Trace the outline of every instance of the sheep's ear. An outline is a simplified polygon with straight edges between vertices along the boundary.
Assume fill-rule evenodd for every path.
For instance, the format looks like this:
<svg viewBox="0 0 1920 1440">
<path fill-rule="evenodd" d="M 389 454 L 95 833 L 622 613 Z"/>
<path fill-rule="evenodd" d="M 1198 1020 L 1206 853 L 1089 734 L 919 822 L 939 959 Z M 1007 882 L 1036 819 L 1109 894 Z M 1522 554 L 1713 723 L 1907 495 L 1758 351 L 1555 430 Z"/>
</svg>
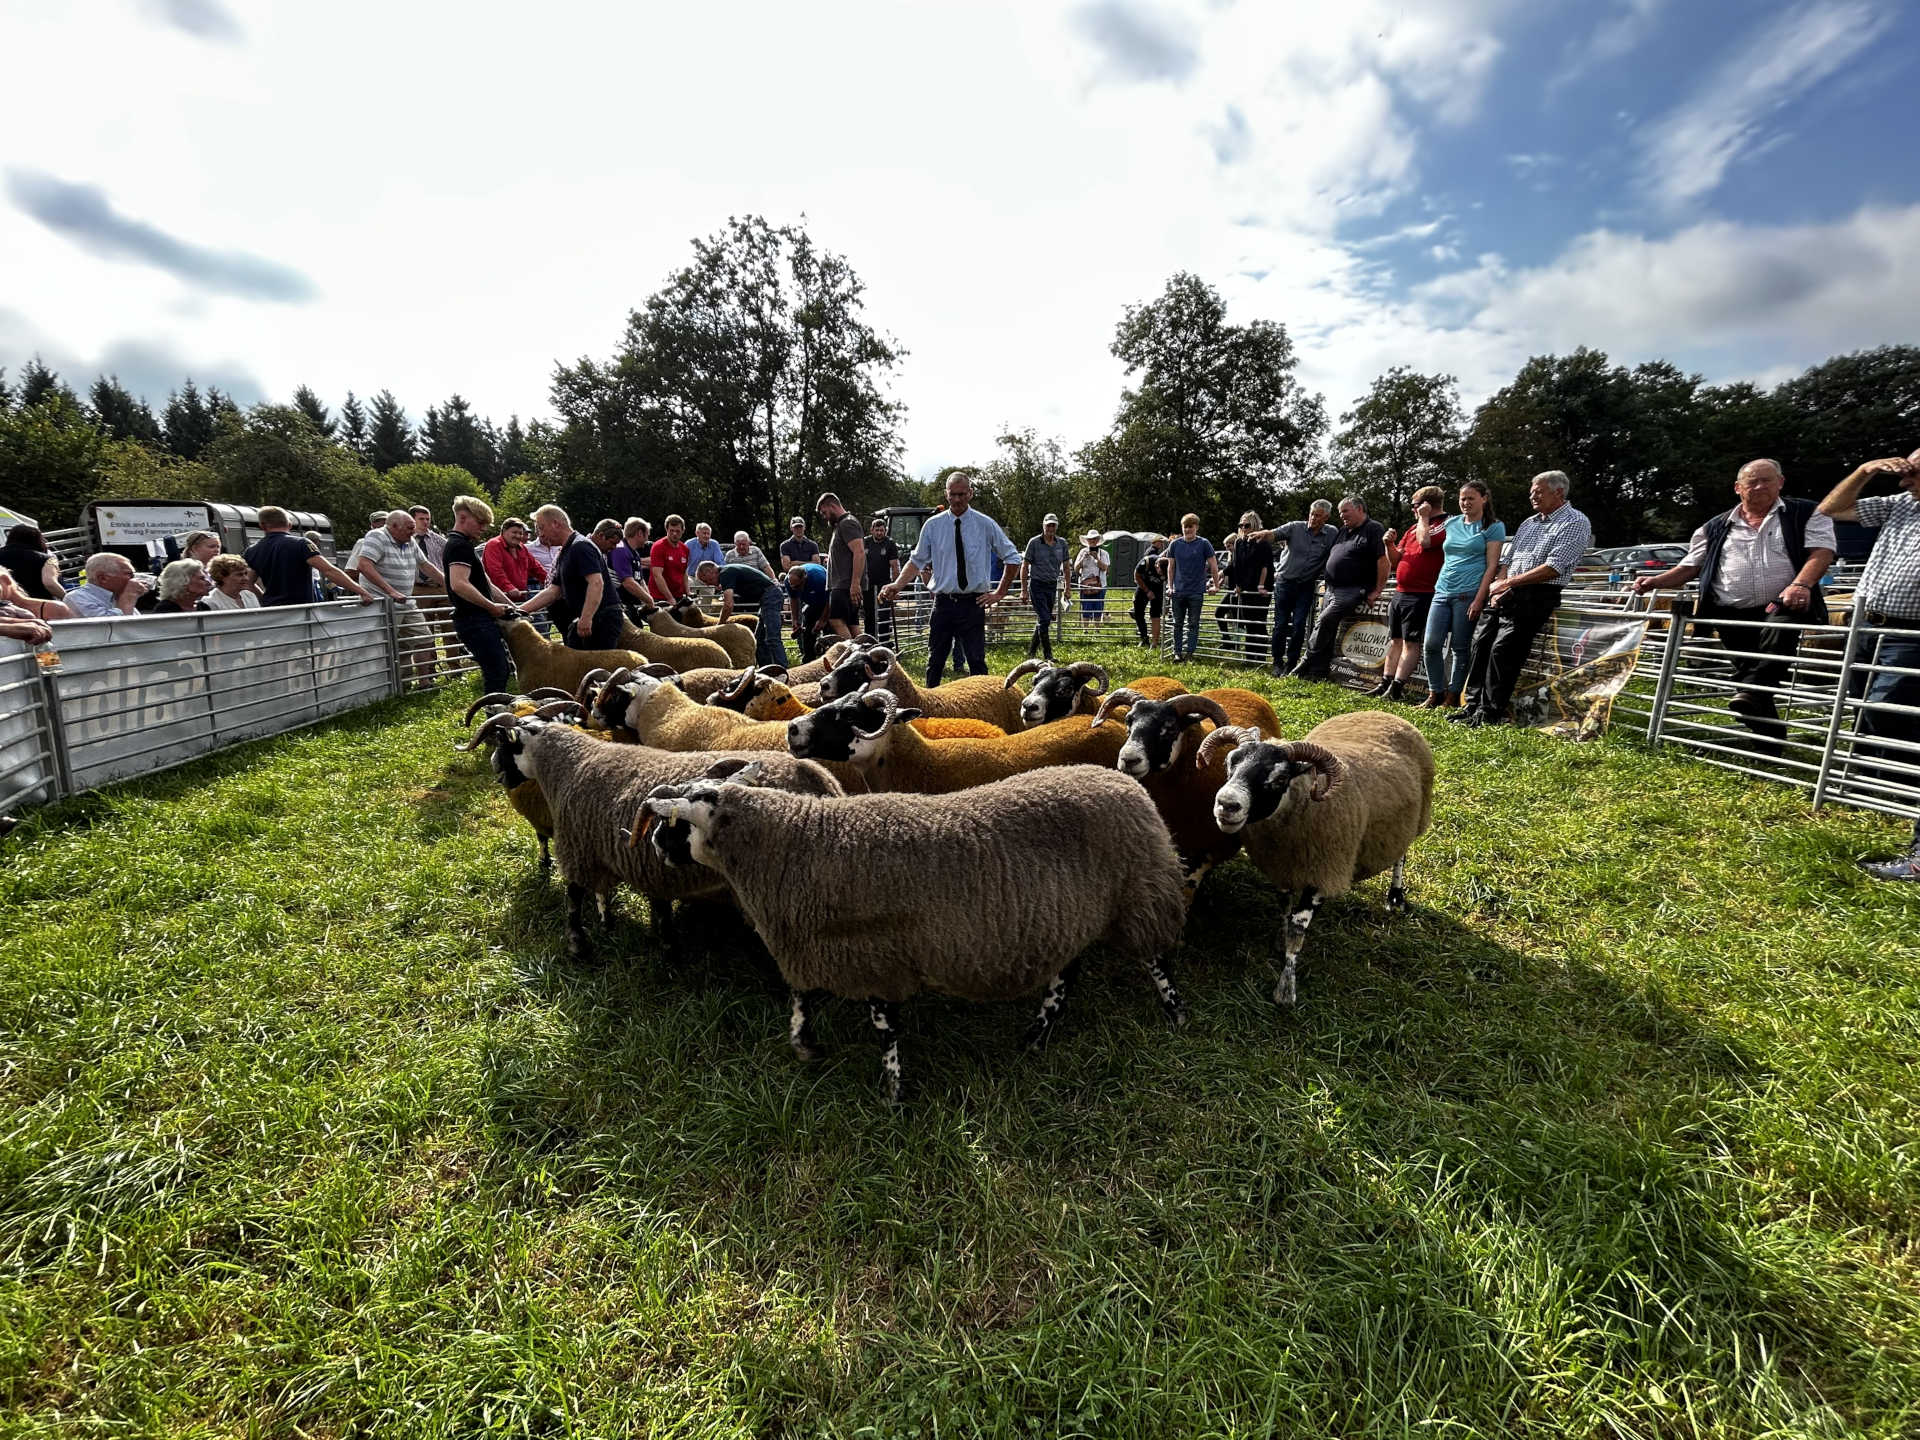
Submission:
<svg viewBox="0 0 1920 1440">
<path fill-rule="evenodd" d="M 896 724 L 904 724 L 923 717 L 925 713 L 923 709 L 912 707 L 899 707 L 895 713 L 894 720 Z"/>
<path fill-rule="evenodd" d="M 756 759 L 743 764 L 723 782 L 728 785 L 757 786 L 763 783 L 766 772 L 765 763 Z"/>
<path fill-rule="evenodd" d="M 736 775 L 752 764 L 758 763 L 737 756 L 724 758 L 714 761 L 704 773 L 704 778 L 715 780 L 726 780 Z"/>
</svg>

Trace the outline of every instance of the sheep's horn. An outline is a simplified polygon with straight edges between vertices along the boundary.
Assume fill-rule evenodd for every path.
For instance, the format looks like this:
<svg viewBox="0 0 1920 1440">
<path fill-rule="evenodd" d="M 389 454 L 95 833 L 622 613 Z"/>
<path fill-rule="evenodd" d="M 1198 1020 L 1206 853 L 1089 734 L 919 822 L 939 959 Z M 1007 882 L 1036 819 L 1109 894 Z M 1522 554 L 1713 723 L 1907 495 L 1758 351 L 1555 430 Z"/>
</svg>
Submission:
<svg viewBox="0 0 1920 1440">
<path fill-rule="evenodd" d="M 1214 729 L 1203 738 L 1196 754 L 1196 768 L 1206 768 L 1215 751 L 1224 750 L 1230 753 L 1242 744 L 1254 742 L 1260 738 L 1257 730 L 1252 727 L 1221 726 Z"/>
<path fill-rule="evenodd" d="M 604 683 L 607 688 L 617 688 L 630 680 L 635 672 L 630 667 L 621 667 L 606 676 Z"/>
<path fill-rule="evenodd" d="M 878 668 L 877 673 L 883 674 L 891 669 L 897 658 L 895 653 L 890 647 L 876 644 L 867 648 L 865 652 L 865 662 L 870 670 Z"/>
<path fill-rule="evenodd" d="M 1185 694 L 1173 697 L 1168 701 L 1176 714 L 1199 713 L 1219 727 L 1231 726 L 1232 721 L 1224 707 L 1210 697 L 1194 694 Z"/>
<path fill-rule="evenodd" d="M 729 699 L 736 699 L 746 692 L 756 679 L 759 673 L 750 665 L 739 674 L 725 692 Z"/>
<path fill-rule="evenodd" d="M 1344 781 L 1347 766 L 1339 757 L 1324 747 L 1308 741 L 1298 741 L 1289 746 L 1289 759 L 1311 764 L 1317 772 L 1310 796 L 1315 801 L 1323 800 Z"/>
<path fill-rule="evenodd" d="M 521 697 L 508 692 L 490 692 L 477 698 L 463 715 L 463 725 L 470 726 L 475 713 L 489 704 L 511 704 Z"/>
<path fill-rule="evenodd" d="M 1094 681 L 1098 682 L 1098 689 L 1090 690 L 1088 695 L 1095 698 L 1106 693 L 1110 685 L 1109 674 L 1104 667 L 1094 662 L 1073 662 L 1068 668 L 1069 673 L 1084 685 Z"/>
<path fill-rule="evenodd" d="M 1025 675 L 1049 668 L 1049 661 L 1030 657 L 1023 660 L 1007 674 L 1002 691 L 1012 689 L 1018 679 Z"/>
<path fill-rule="evenodd" d="M 456 747 L 464 752 L 471 752 L 485 743 L 499 730 L 505 728 L 512 728 L 519 718 L 510 714 L 501 714 L 490 717 L 483 723 L 466 744 Z"/>
<path fill-rule="evenodd" d="M 1142 701 L 1147 698 L 1133 689 L 1124 687 L 1110 691 L 1104 696 L 1093 717 L 1090 728 L 1097 728 L 1107 719 L 1111 710 L 1118 705 L 1131 705 Z"/>
<path fill-rule="evenodd" d="M 899 700 L 891 691 L 883 688 L 867 688 L 857 693 L 862 703 L 871 706 L 877 705 L 886 710 L 889 725 L 900 708 Z"/>
<path fill-rule="evenodd" d="M 579 699 L 578 694 L 555 686 L 542 686 L 527 692 L 526 698 L 533 700 L 552 699 Z"/>
<path fill-rule="evenodd" d="M 668 681 L 677 681 L 680 675 L 672 666 L 662 662 L 651 662 L 640 667 L 635 673 L 657 679 Z"/>
<path fill-rule="evenodd" d="M 596 668 L 589 671 L 582 678 L 572 697 L 584 704 L 590 703 L 587 692 L 594 686 L 614 678 L 612 672 L 602 668 Z"/>
<path fill-rule="evenodd" d="M 573 699 L 549 702 L 535 710 L 529 718 L 545 720 L 554 718 L 569 711 L 579 712 L 584 714 L 586 707 L 581 701 Z"/>
<path fill-rule="evenodd" d="M 780 664 L 768 664 L 759 667 L 758 673 L 769 679 L 783 682 L 787 681 L 790 672 L 787 666 Z"/>
<path fill-rule="evenodd" d="M 851 643 L 865 647 L 872 647 L 880 644 L 880 638 L 868 632 L 863 631 L 853 637 Z"/>
</svg>

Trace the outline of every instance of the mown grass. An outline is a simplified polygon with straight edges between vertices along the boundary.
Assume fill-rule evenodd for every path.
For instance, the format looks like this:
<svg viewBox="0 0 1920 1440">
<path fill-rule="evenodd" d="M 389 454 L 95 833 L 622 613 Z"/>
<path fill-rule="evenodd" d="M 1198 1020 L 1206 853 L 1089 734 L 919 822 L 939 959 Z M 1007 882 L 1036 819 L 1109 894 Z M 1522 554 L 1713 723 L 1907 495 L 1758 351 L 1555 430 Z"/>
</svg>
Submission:
<svg viewBox="0 0 1920 1440">
<path fill-rule="evenodd" d="M 1920 896 L 1862 878 L 1850 863 L 1900 832 L 1620 740 L 1585 747 L 1423 721 L 1441 761 L 1436 820 L 1409 867 L 1415 914 L 1387 925 L 1379 880 L 1326 907 L 1310 936 L 1298 1011 L 1276 1013 L 1266 959 L 1279 899 L 1243 861 L 1208 881 L 1180 961 L 1195 1022 L 1171 1035 L 1138 977 L 1095 970 L 1047 1055 L 1014 1053 L 1025 1009 L 918 1002 L 906 1017 L 918 1097 L 890 1114 L 861 1016 L 830 1011 L 822 1066 L 791 1060 L 777 986 L 736 918 L 706 911 L 694 959 L 674 968 L 652 953 L 635 900 L 594 967 L 561 957 L 561 899 L 476 759 L 450 753 L 457 699 L 404 701 L 33 815 L 5 849 L 0 908 L 0 1428 L 16 1433 L 895 1435 L 1911 1435 L 1920 1431 L 1915 930 Z M 1257 678 L 1296 735 L 1356 697 Z M 1250 680 L 1194 666 L 1190 685 Z M 1098 654 L 1133 674 L 1139 651 Z"/>
</svg>

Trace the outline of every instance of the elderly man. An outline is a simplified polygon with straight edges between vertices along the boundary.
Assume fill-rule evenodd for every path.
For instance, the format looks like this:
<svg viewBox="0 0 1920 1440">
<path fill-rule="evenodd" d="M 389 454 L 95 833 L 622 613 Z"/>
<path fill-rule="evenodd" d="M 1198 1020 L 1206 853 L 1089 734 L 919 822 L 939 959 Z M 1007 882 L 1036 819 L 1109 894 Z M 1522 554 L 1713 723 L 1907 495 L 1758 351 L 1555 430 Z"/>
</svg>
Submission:
<svg viewBox="0 0 1920 1440">
<path fill-rule="evenodd" d="M 1373 603 L 1384 590 L 1390 570 L 1382 525 L 1368 516 L 1363 500 L 1350 494 L 1339 502 L 1340 529 L 1332 538 L 1323 570 L 1327 590 L 1304 655 L 1290 673 L 1301 679 L 1321 680 L 1328 679 L 1342 622 L 1362 607 Z"/>
<path fill-rule="evenodd" d="M 737 600 L 758 609 L 759 622 L 756 628 L 755 666 L 788 664 L 782 637 L 783 592 L 778 582 L 757 567 L 746 563 L 714 564 L 709 560 L 698 566 L 695 573 L 699 583 L 721 591 L 722 603 L 719 618 L 723 623 L 732 617 Z"/>
<path fill-rule="evenodd" d="M 263 607 L 313 603 L 313 573 L 318 572 L 341 590 L 370 603 L 379 597 L 375 590 L 355 583 L 351 577 L 327 559 L 311 541 L 290 533 L 291 518 L 283 508 L 269 505 L 259 509 L 258 520 L 264 535 L 244 552 L 243 558 L 254 576 Z"/>
<path fill-rule="evenodd" d="M 1920 676 L 1890 672 L 1920 670 L 1920 449 L 1905 458 L 1885 458 L 1860 465 L 1819 503 L 1819 512 L 1835 520 L 1857 523 L 1880 531 L 1855 594 L 1855 604 L 1865 607 L 1865 623 L 1885 632 L 1870 659 L 1880 669 L 1854 672 L 1851 689 L 1870 704 L 1920 707 Z M 1857 734 L 1911 745 L 1920 742 L 1920 716 L 1868 709 L 1859 713 Z M 1890 861 L 1862 864 L 1876 878 L 1893 881 L 1920 881 L 1920 820 L 1916 820 L 1908 851 Z M 1909 766 L 1920 765 L 1920 750 L 1856 744 L 1856 754 L 1878 753 Z M 1903 494 L 1860 498 L 1860 490 L 1870 481 L 1883 475 L 1895 481 Z M 1900 783 L 1915 783 L 1908 775 Z"/>
<path fill-rule="evenodd" d="M 526 611 L 540 611 L 559 601 L 566 605 L 569 619 L 561 636 L 568 647 L 585 650 L 614 649 L 626 620 L 617 599 L 606 557 L 591 539 L 574 531 L 566 511 L 550 503 L 537 509 L 532 517 L 541 540 L 552 547 L 556 556 L 547 586 L 519 607 Z"/>
<path fill-rule="evenodd" d="M 431 585 L 443 586 L 445 577 L 427 558 L 415 542 L 415 522 L 409 511 L 397 509 L 390 512 L 385 527 L 364 537 L 358 545 L 361 582 L 393 603 L 401 653 L 406 657 L 411 678 L 421 688 L 428 684 L 437 655 L 434 638 L 412 595 L 423 573 Z"/>
<path fill-rule="evenodd" d="M 958 650 L 972 674 L 986 674 L 985 627 L 987 611 L 1002 600 L 1021 569 L 1021 555 L 996 521 L 971 507 L 974 486 L 965 471 L 951 474 L 946 485 L 947 511 L 927 517 L 913 552 L 898 579 L 881 590 L 880 602 L 892 605 L 900 588 L 922 573 L 930 573 L 934 602 L 929 628 L 929 657 L 925 683 L 932 688 L 940 683 L 949 653 Z M 997 557 L 1004 566 L 996 588 L 988 590 L 992 560 Z"/>
<path fill-rule="evenodd" d="M 870 524 L 866 542 L 866 564 L 865 581 L 862 588 L 862 615 L 866 631 L 876 636 L 881 636 L 878 592 L 898 576 L 900 569 L 900 546 L 887 533 L 887 520 L 883 517 L 875 517 Z M 892 618 L 890 608 L 887 615 L 888 633 L 892 631 Z"/>
<path fill-rule="evenodd" d="M 1777 461 L 1756 458 L 1739 468 L 1734 485 L 1739 504 L 1696 529 L 1684 560 L 1665 572 L 1635 579 L 1635 594 L 1683 585 L 1697 576 L 1701 578 L 1697 618 L 1703 622 L 1750 622 L 1732 625 L 1703 624 L 1729 652 L 1734 693 L 1728 706 L 1757 738 L 1748 742 L 1758 754 L 1780 757 L 1787 732 L 1776 707 L 1776 692 L 1789 675 L 1800 623 L 1827 624 L 1827 610 L 1819 583 L 1835 556 L 1837 547 L 1833 519 L 1818 512 L 1812 500 L 1782 497 L 1785 476 Z"/>
<path fill-rule="evenodd" d="M 1475 627 L 1464 706 L 1447 717 L 1468 727 L 1505 724 L 1512 695 L 1536 637 L 1558 607 L 1565 581 L 1591 543 L 1591 523 L 1568 503 L 1569 476 L 1555 469 L 1534 476 L 1528 493 L 1535 512 L 1519 525 L 1511 547 L 1489 588 L 1489 599 Z"/>
<path fill-rule="evenodd" d="M 101 552 L 87 557 L 83 569 L 85 583 L 68 594 L 65 602 L 76 618 L 107 618 L 132 615 L 148 587 L 131 562 L 123 556 L 110 552 Z"/>
<path fill-rule="evenodd" d="M 478 547 L 493 519 L 491 504 L 477 497 L 461 495 L 454 499 L 455 525 L 443 551 L 448 592 L 452 603 L 452 626 L 481 672 L 483 694 L 504 690 L 513 664 L 497 622 L 511 614 L 510 602 L 489 580 Z"/>
<path fill-rule="evenodd" d="M 770 578 L 778 578 L 763 551 L 753 543 L 747 530 L 735 531 L 732 547 L 725 556 L 725 564 L 748 564 L 760 569 Z"/>
<path fill-rule="evenodd" d="M 1068 561 L 1068 546 L 1058 533 L 1060 521 L 1057 514 L 1049 513 L 1044 516 L 1041 532 L 1029 538 L 1023 554 L 1021 602 L 1031 605 L 1037 620 L 1026 654 L 1031 659 L 1039 650 L 1049 662 L 1053 659 L 1052 636 L 1060 583 Z"/>
<path fill-rule="evenodd" d="M 1334 507 L 1327 499 L 1314 499 L 1306 519 L 1294 521 L 1267 531 L 1254 531 L 1254 537 L 1285 547 L 1286 557 L 1275 578 L 1273 624 L 1271 643 L 1271 674 L 1285 675 L 1299 663 L 1327 558 L 1337 533 L 1329 523 Z"/>
<path fill-rule="evenodd" d="M 851 638 L 861 610 L 866 564 L 865 535 L 859 519 L 846 509 L 835 493 L 826 491 L 816 501 L 816 513 L 829 525 L 827 622 L 839 639 Z"/>
<path fill-rule="evenodd" d="M 689 572 L 697 575 L 699 566 L 708 562 L 718 566 L 726 563 L 724 550 L 713 538 L 711 526 L 705 522 L 698 522 L 694 528 L 695 537 L 687 546 L 689 557 Z"/>
</svg>

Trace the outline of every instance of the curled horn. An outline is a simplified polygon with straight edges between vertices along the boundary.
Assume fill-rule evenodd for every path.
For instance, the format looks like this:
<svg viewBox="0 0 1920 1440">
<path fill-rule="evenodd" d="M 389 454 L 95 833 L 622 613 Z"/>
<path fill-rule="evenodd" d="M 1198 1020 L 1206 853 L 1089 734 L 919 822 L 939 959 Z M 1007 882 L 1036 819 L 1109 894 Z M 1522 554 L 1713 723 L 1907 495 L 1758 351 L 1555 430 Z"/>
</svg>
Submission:
<svg viewBox="0 0 1920 1440">
<path fill-rule="evenodd" d="M 758 672 L 750 665 L 741 672 L 725 691 L 727 698 L 738 699 L 749 690 L 758 677 Z"/>
<path fill-rule="evenodd" d="M 1184 694 L 1170 698 L 1169 702 L 1176 714 L 1199 713 L 1214 723 L 1216 727 L 1227 727 L 1231 725 L 1231 717 L 1217 701 L 1203 695 Z"/>
<path fill-rule="evenodd" d="M 1345 780 L 1346 764 L 1330 750 L 1313 742 L 1301 741 L 1292 743 L 1288 748 L 1290 759 L 1312 765 L 1316 772 L 1310 797 L 1316 801 L 1323 800 Z"/>
<path fill-rule="evenodd" d="M 1070 674 L 1083 685 L 1097 681 L 1099 688 L 1088 691 L 1091 698 L 1105 694 L 1111 684 L 1107 670 L 1097 663 L 1082 661 L 1071 664 L 1068 668 Z"/>
<path fill-rule="evenodd" d="M 1252 743 L 1261 738 L 1254 727 L 1219 726 L 1202 739 L 1196 757 L 1196 766 L 1203 769 L 1209 764 L 1214 752 L 1223 750 L 1230 753 L 1243 743 Z"/>
<path fill-rule="evenodd" d="M 890 670 L 897 658 L 894 650 L 884 645 L 874 644 L 866 649 L 864 657 L 866 664 L 871 671 L 877 669 L 877 673 L 883 674 Z"/>
<path fill-rule="evenodd" d="M 890 690 L 869 687 L 858 692 L 861 703 L 870 706 L 878 706 L 885 709 L 888 726 L 892 724 L 900 708 L 899 701 Z"/>
<path fill-rule="evenodd" d="M 1003 691 L 1012 689 L 1018 679 L 1027 674 L 1043 670 L 1049 667 L 1049 661 L 1030 657 L 1023 660 L 1006 675 Z"/>
<path fill-rule="evenodd" d="M 788 667 L 783 664 L 768 664 L 759 667 L 758 673 L 768 679 L 783 682 L 787 680 L 790 673 Z"/>
<path fill-rule="evenodd" d="M 586 707 L 581 701 L 574 699 L 549 702 L 536 709 L 529 718 L 543 720 L 551 719 L 571 711 L 584 714 Z"/>
<path fill-rule="evenodd" d="M 527 692 L 526 698 L 533 700 L 570 699 L 580 699 L 579 694 L 554 686 L 542 686 Z"/>
<path fill-rule="evenodd" d="M 490 692 L 477 698 L 468 709 L 463 717 L 463 725 L 470 726 L 474 716 L 480 709 L 491 704 L 512 704 L 521 697 L 508 692 Z"/>
<path fill-rule="evenodd" d="M 582 678 L 572 697 L 584 704 L 590 703 L 589 694 L 592 687 L 615 678 L 611 672 L 603 668 L 596 668 L 589 671 Z"/>
<path fill-rule="evenodd" d="M 1104 696 L 1093 717 L 1090 728 L 1097 728 L 1107 719 L 1111 710 L 1118 705 L 1131 705 L 1142 701 L 1147 698 L 1139 692 L 1130 688 L 1123 687 L 1111 691 Z"/>
<path fill-rule="evenodd" d="M 634 673 L 657 679 L 668 681 L 678 681 L 679 673 L 670 665 L 660 662 L 651 662 L 638 668 Z"/>
<path fill-rule="evenodd" d="M 489 740 L 499 731 L 512 728 L 518 721 L 518 717 L 508 714 L 500 714 L 491 717 L 482 724 L 467 743 L 456 748 L 464 752 L 470 752 L 478 748 Z"/>
</svg>

